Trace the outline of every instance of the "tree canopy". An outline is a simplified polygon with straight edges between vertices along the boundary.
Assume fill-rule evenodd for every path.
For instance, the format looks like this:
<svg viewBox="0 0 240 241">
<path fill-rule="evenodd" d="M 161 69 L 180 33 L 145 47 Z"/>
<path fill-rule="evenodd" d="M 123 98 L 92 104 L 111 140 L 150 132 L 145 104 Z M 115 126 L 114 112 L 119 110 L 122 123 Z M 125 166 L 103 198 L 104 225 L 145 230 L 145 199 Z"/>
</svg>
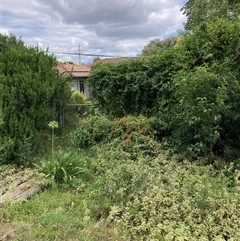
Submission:
<svg viewBox="0 0 240 241">
<path fill-rule="evenodd" d="M 176 36 L 173 36 L 166 38 L 162 40 L 158 39 L 154 39 L 150 41 L 150 43 L 145 46 L 144 47 L 141 54 L 143 56 L 150 56 L 159 53 L 164 50 L 164 49 L 173 47 L 177 42 L 178 41 L 178 37 Z"/>
<path fill-rule="evenodd" d="M 208 21 L 209 19 L 213 17 L 217 17 L 224 18 L 228 20 L 233 20 L 238 18 L 240 14 L 240 4 L 239 0 L 188 0 L 181 10 L 181 12 L 182 10 L 184 15 L 186 15 L 187 19 L 185 26 L 186 31 L 187 30 L 192 30 L 198 25 Z"/>
</svg>

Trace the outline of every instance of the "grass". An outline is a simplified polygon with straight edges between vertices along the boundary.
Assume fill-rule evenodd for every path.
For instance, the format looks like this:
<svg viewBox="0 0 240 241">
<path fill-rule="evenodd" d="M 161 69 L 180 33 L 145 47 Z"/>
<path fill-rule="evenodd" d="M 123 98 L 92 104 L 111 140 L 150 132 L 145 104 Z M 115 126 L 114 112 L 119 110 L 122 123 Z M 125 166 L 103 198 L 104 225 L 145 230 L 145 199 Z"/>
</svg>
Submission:
<svg viewBox="0 0 240 241">
<path fill-rule="evenodd" d="M 86 185 L 80 181 L 76 181 L 78 187 L 74 189 L 66 185 L 63 185 L 56 188 L 48 188 L 31 198 L 30 200 L 18 203 L 7 203 L 1 206 L 0 207 L 0 241 L 11 240 L 15 241 L 52 240 L 81 240 L 85 241 L 110 240 L 126 240 L 121 237 L 123 232 L 112 226 L 106 221 L 100 220 L 96 222 L 88 216 L 87 211 L 82 209 L 85 197 L 81 197 L 79 193 Z M 74 129 L 68 126 L 61 134 L 56 131 L 54 148 L 57 153 L 59 151 L 69 153 L 69 149 L 70 141 L 68 137 L 69 133 Z M 46 143 L 51 143 L 51 133 L 45 137 L 43 145 L 35 159 L 36 163 L 40 164 L 42 160 L 45 160 L 51 156 L 52 152 L 52 146 Z M 15 166 L 5 165 L 0 165 L 0 181 L 6 178 L 18 170 Z"/>
<path fill-rule="evenodd" d="M 113 227 L 109 227 L 103 220 L 96 223 L 89 220 L 85 217 L 82 208 L 82 201 L 80 196 L 67 190 L 57 190 L 49 189 L 37 195 L 27 202 L 12 204 L 7 204 L 4 206 L 0 207 L 0 241 L 5 236 L 5 240 L 22 240 L 26 241 L 39 240 L 87 240 L 121 240 L 121 233 Z"/>
</svg>

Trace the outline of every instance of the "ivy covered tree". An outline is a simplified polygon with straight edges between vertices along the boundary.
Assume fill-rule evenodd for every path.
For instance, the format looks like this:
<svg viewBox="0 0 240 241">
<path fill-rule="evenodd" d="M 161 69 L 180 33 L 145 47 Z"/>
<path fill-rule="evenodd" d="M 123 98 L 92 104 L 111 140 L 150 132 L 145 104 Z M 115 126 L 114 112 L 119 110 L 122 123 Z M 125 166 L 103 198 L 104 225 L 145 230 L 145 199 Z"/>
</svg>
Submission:
<svg viewBox="0 0 240 241">
<path fill-rule="evenodd" d="M 30 159 L 30 154 L 35 151 L 38 146 L 42 133 L 46 130 L 48 122 L 57 118 L 58 112 L 57 108 L 59 105 L 59 96 L 60 91 L 57 76 L 53 68 L 57 63 L 56 58 L 44 51 L 40 50 L 36 47 L 29 47 L 25 46 L 22 40 L 17 38 L 13 35 L 0 35 L 0 83 L 1 95 L 0 101 L 1 105 L 0 109 L 2 113 L 2 124 L 0 127 L 1 139 L 0 137 L 1 144 L 0 155 L 1 161 L 9 162 L 19 164 L 26 164 Z"/>
<path fill-rule="evenodd" d="M 104 113 L 117 117 L 122 117 L 126 115 L 141 115 L 150 116 L 159 115 L 159 111 L 163 112 L 173 100 L 174 87 L 171 80 L 176 70 L 174 60 L 176 58 L 174 49 L 169 49 L 164 51 L 159 55 L 154 56 L 147 58 L 142 58 L 140 57 L 133 60 L 124 61 L 117 64 L 110 63 L 108 64 L 99 64 L 92 70 L 89 78 L 88 79 L 88 84 L 91 89 L 92 98 L 103 112 Z"/>
</svg>

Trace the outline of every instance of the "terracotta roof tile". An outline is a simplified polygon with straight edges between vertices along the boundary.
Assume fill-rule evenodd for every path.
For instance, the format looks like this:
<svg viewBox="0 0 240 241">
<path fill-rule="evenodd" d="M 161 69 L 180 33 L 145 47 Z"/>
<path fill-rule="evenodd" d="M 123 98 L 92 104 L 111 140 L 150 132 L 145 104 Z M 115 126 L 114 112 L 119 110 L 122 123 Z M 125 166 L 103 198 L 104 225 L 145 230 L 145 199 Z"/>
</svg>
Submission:
<svg viewBox="0 0 240 241">
<path fill-rule="evenodd" d="M 69 64 L 60 64 L 56 66 L 56 70 L 57 68 L 60 72 L 61 73 L 67 72 L 72 73 L 72 76 L 75 77 L 88 77 L 91 69 L 90 68 L 89 66 L 85 65 Z"/>
</svg>

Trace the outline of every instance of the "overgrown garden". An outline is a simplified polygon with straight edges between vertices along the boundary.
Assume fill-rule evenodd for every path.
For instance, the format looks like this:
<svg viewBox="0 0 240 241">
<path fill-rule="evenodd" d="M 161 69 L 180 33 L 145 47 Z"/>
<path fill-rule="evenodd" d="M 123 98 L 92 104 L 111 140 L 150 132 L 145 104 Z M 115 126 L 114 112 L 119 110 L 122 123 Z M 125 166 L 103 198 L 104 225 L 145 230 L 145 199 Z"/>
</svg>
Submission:
<svg viewBox="0 0 240 241">
<path fill-rule="evenodd" d="M 129 114 L 136 115 L 141 114 L 150 117 L 155 117 L 157 126 L 156 131 L 158 136 L 165 146 L 175 151 L 187 154 L 192 158 L 200 156 L 211 156 L 217 154 L 228 155 L 230 150 L 234 153 L 238 150 L 239 134 L 239 116 L 238 112 L 239 106 L 239 32 L 240 24 L 239 20 L 229 21 L 217 17 L 195 28 L 193 32 L 186 32 L 182 34 L 174 48 L 169 48 L 154 56 L 145 57 L 116 64 L 100 65 L 93 70 L 89 80 L 94 99 L 98 104 L 103 112 L 114 117 L 122 117 Z"/>
<path fill-rule="evenodd" d="M 8 235 L 14 240 L 158 240 L 164 241 L 183 240 L 195 240 L 236 241 L 240 239 L 240 205 L 239 137 L 240 77 L 239 73 L 240 50 L 240 20 L 233 15 L 224 17 L 215 14 L 198 24 L 194 21 L 196 12 L 191 10 L 193 1 L 188 1 L 184 9 L 189 19 L 185 31 L 179 35 L 174 46 L 163 47 L 153 55 L 144 54 L 134 59 L 115 64 L 99 64 L 93 68 L 87 83 L 91 89 L 93 107 L 86 107 L 78 117 L 78 123 L 72 128 L 58 132 L 58 113 L 59 105 L 64 106 L 68 101 L 89 103 L 80 93 L 74 93 L 70 98 L 66 81 L 60 85 L 53 70 L 55 58 L 36 48 L 27 47 L 13 36 L 1 36 L 0 64 L 1 84 L 1 160 L 0 177 L 4 178 L 18 165 L 34 166 L 40 172 L 44 173 L 44 191 L 27 202 L 15 204 L 8 203 L 0 207 L 0 236 L 6 230 L 16 230 Z M 46 155 L 39 155 L 38 149 L 42 144 L 43 140 L 50 144 Z M 18 64 L 13 64 L 10 58 L 3 58 L 15 51 Z M 219 11 L 223 14 L 226 9 L 227 1 L 221 1 Z M 61 91 L 64 101 L 59 104 L 59 95 Z"/>
</svg>

